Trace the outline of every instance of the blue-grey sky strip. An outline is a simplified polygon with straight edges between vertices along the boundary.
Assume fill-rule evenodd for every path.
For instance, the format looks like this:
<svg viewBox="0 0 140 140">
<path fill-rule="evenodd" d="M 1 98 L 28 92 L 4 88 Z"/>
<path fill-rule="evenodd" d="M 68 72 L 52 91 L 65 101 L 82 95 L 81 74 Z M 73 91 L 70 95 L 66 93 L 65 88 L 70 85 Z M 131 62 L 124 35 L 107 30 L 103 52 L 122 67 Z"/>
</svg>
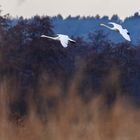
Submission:
<svg viewBox="0 0 140 140">
<path fill-rule="evenodd" d="M 10 15 L 15 16 L 19 16 L 30 17 L 36 15 L 36 14 L 41 15 L 47 15 L 52 16 L 60 14 L 65 17 L 66 17 L 69 15 L 75 16 L 79 15 L 84 16 L 94 16 L 98 14 L 102 16 L 106 15 L 110 17 L 114 14 L 118 14 L 122 19 L 129 16 L 133 15 L 135 12 L 139 12 L 140 10 L 140 1 L 136 0 L 0 0 L 0 4 L 2 5 L 3 13 L 10 13 Z"/>
</svg>

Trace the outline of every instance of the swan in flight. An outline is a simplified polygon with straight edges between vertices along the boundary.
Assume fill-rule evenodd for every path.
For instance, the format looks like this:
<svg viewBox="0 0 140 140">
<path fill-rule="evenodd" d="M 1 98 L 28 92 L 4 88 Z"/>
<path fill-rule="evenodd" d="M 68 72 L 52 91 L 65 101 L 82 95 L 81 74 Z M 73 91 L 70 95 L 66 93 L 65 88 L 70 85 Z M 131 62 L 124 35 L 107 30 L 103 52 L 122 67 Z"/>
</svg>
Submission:
<svg viewBox="0 0 140 140">
<path fill-rule="evenodd" d="M 69 42 L 77 43 L 76 42 L 76 41 L 71 39 L 70 37 L 69 39 L 69 36 L 61 34 L 57 34 L 57 37 L 52 37 L 44 35 L 41 35 L 41 37 L 43 37 L 51 39 L 60 41 L 61 45 L 65 48 L 67 47 Z"/>
<path fill-rule="evenodd" d="M 111 22 L 108 23 L 114 26 L 112 27 L 110 27 L 104 24 L 100 24 L 100 26 L 103 26 L 110 29 L 111 30 L 113 30 L 120 33 L 126 40 L 131 41 L 130 36 L 130 34 L 127 29 L 123 29 L 123 27 L 121 25 Z"/>
</svg>

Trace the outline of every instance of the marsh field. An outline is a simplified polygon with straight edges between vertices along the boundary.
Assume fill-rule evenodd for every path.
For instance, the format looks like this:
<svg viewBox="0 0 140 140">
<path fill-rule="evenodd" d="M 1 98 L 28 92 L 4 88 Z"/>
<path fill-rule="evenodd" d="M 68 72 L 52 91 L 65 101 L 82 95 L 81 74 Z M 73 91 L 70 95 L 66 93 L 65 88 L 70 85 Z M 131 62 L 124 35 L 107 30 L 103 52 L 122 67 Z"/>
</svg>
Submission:
<svg viewBox="0 0 140 140">
<path fill-rule="evenodd" d="M 128 42 L 116 43 L 111 42 L 107 37 L 107 35 L 102 29 L 89 34 L 87 42 L 81 37 L 71 37 L 76 40 L 76 44 L 69 44 L 69 47 L 63 48 L 59 42 L 44 39 L 39 37 L 42 34 L 46 34 L 54 36 L 53 28 L 54 28 L 49 17 L 45 16 L 35 16 L 30 19 L 25 19 L 21 17 L 17 19 L 13 19 L 8 15 L 0 16 L 0 139 L 3 140 L 56 140 L 112 140 L 140 140 L 140 67 L 140 45 L 136 46 Z"/>
<path fill-rule="evenodd" d="M 27 93 L 30 95 L 21 98 L 17 91 L 19 85 L 12 81 L 6 80 L 6 79 L 1 82 L 0 91 L 0 132 L 0 139 L 5 140 L 17 140 L 21 139 L 34 140 L 47 140 L 45 139 L 54 140 L 72 139 L 77 140 L 77 139 L 90 140 L 131 140 L 139 140 L 140 138 L 139 129 L 140 131 L 140 112 L 139 107 L 135 105 L 131 99 L 125 95 L 121 96 L 121 90 L 118 83 L 118 74 L 116 71 L 115 75 L 110 75 L 109 79 L 106 80 L 106 84 L 103 85 L 101 93 L 95 93 L 90 88 L 85 91 L 86 97 L 82 97 L 78 92 L 80 84 L 82 80 L 77 73 L 76 75 L 69 85 L 67 89 L 65 89 L 65 96 L 62 86 L 63 86 L 61 82 L 57 83 L 58 84 L 49 83 L 45 80 L 40 82 L 39 89 L 36 94 L 31 90 Z M 91 97 L 85 100 L 90 94 Z"/>
</svg>

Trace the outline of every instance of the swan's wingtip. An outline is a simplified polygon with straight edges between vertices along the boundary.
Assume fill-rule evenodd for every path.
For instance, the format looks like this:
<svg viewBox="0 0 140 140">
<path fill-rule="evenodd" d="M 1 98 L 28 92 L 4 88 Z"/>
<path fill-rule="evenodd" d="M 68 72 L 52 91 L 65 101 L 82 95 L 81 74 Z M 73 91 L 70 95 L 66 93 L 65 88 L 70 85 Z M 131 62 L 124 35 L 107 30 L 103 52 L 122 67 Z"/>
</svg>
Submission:
<svg viewBox="0 0 140 140">
<path fill-rule="evenodd" d="M 127 38 L 126 40 L 130 42 L 131 42 L 131 38 Z"/>
</svg>

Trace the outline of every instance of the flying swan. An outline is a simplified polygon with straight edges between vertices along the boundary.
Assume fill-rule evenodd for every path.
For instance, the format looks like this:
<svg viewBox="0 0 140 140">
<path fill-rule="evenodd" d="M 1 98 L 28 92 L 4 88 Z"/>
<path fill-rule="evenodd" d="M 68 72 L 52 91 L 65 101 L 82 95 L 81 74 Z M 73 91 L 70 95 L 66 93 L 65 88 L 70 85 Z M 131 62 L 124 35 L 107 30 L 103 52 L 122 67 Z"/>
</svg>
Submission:
<svg viewBox="0 0 140 140">
<path fill-rule="evenodd" d="M 70 38 L 69 37 L 69 36 L 61 34 L 57 34 L 57 37 L 52 37 L 45 35 L 41 35 L 41 37 L 49 38 L 50 39 L 60 41 L 61 45 L 65 48 L 67 47 L 69 42 L 77 43 L 75 42 L 77 41 L 75 41 Z"/>
<path fill-rule="evenodd" d="M 113 22 L 111 22 L 107 23 L 113 25 L 113 27 L 110 27 L 104 24 L 100 24 L 100 26 L 103 26 L 110 29 L 111 30 L 113 30 L 120 33 L 126 40 L 131 41 L 130 36 L 130 34 L 127 29 L 123 29 L 122 26 Z"/>
</svg>

